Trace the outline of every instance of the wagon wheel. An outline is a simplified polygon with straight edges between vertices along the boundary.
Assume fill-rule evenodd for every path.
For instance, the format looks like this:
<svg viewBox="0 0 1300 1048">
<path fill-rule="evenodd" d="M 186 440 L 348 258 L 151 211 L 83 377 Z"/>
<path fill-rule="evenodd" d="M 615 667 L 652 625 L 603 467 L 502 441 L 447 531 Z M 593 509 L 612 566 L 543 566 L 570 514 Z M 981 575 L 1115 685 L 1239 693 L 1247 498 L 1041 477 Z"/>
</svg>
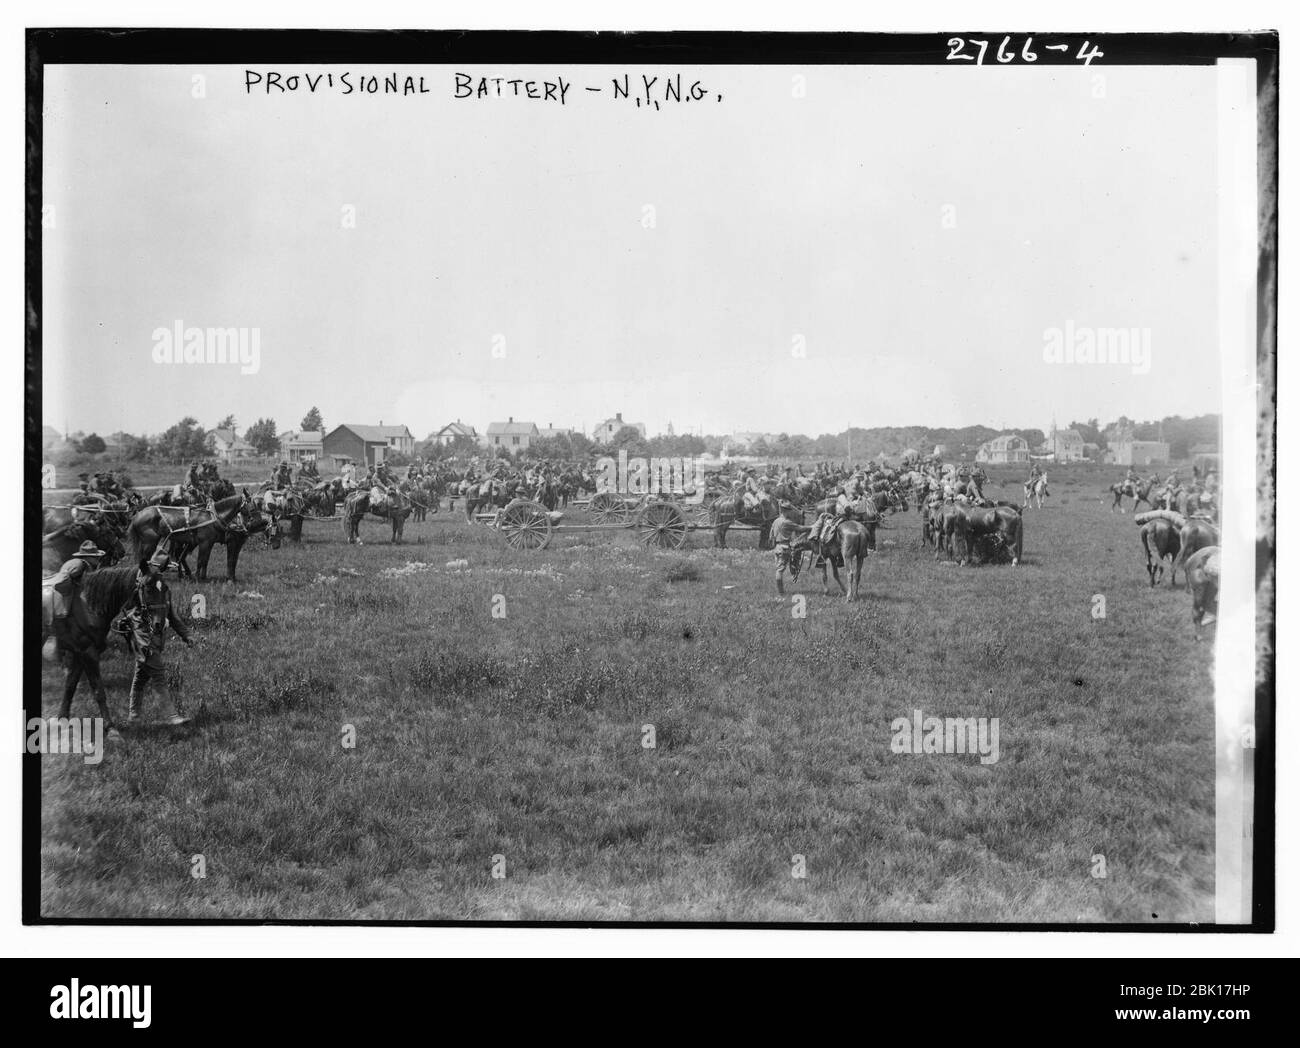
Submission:
<svg viewBox="0 0 1300 1048">
<path fill-rule="evenodd" d="M 670 502 L 653 502 L 648 504 L 641 510 L 636 523 L 638 534 L 643 544 L 647 546 L 668 549 L 679 549 L 685 542 L 688 530 L 688 526 L 684 515 L 678 506 Z"/>
<path fill-rule="evenodd" d="M 595 518 L 596 522 L 604 524 L 616 524 L 625 523 L 630 516 L 628 504 L 621 496 L 614 492 L 601 492 L 594 496 L 588 506 L 588 510 Z"/>
<path fill-rule="evenodd" d="M 551 520 L 544 507 L 537 503 L 529 501 L 515 501 L 506 506 L 498 516 L 497 527 L 505 533 L 506 541 L 512 549 L 541 550 L 549 543 L 552 531 Z"/>
<path fill-rule="evenodd" d="M 587 506 L 588 512 L 595 518 L 598 523 L 605 523 L 611 507 L 615 501 L 615 496 L 609 492 L 602 492 L 593 496 Z"/>
</svg>

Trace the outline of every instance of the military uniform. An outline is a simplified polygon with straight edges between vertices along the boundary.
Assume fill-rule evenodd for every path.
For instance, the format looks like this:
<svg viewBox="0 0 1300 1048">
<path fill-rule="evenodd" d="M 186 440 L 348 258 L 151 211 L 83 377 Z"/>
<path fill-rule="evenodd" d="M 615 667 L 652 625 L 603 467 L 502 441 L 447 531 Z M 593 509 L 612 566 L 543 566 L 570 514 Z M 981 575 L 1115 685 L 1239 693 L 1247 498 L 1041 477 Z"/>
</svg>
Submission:
<svg viewBox="0 0 1300 1048">
<path fill-rule="evenodd" d="M 135 590 L 122 614 L 136 659 L 135 669 L 131 684 L 128 715 L 131 722 L 139 719 L 145 689 L 161 680 L 170 697 L 175 713 L 173 721 L 184 720 L 183 706 L 179 695 L 166 685 L 162 655 L 165 645 L 167 627 L 171 627 L 188 647 L 193 643 L 185 624 L 175 613 L 167 585 L 155 570 L 165 567 L 166 554 L 157 554 L 137 573 Z"/>
<path fill-rule="evenodd" d="M 798 524 L 784 516 L 778 516 L 772 525 L 770 532 L 778 574 L 787 569 L 791 570 L 792 576 L 797 577 L 797 568 L 793 566 L 793 555 L 801 540 L 812 530 Z M 782 509 L 788 508 L 788 504 L 783 504 Z"/>
<path fill-rule="evenodd" d="M 93 691 L 106 727 L 111 730 L 113 723 L 98 663 L 102 647 L 97 647 L 92 631 L 89 615 L 81 597 L 81 590 L 85 577 L 97 567 L 105 554 L 87 539 L 72 557 L 45 584 L 54 590 L 54 603 L 51 629 L 59 656 L 68 665 L 59 715 L 63 719 L 71 716 L 71 705 L 82 675 L 86 677 Z"/>
</svg>

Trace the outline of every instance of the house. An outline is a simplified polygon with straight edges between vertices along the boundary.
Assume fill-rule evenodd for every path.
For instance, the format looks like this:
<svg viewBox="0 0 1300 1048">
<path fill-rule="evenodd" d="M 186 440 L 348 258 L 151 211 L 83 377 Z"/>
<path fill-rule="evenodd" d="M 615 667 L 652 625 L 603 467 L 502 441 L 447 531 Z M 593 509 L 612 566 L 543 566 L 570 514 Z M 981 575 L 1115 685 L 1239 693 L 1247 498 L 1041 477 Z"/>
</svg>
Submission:
<svg viewBox="0 0 1300 1048">
<path fill-rule="evenodd" d="M 534 422 L 516 422 L 511 416 L 507 422 L 496 422 L 490 423 L 487 430 L 488 446 L 493 449 L 502 448 L 512 452 L 528 448 L 531 442 L 538 438 L 539 430 Z"/>
<path fill-rule="evenodd" d="M 1145 466 L 1156 464 L 1163 464 L 1169 462 L 1169 446 L 1168 442 L 1135 440 L 1130 437 L 1111 444 L 1114 464 L 1124 465 Z"/>
<path fill-rule="evenodd" d="M 282 453 L 288 462 L 295 464 L 311 460 L 318 461 L 323 457 L 323 435 L 321 431 L 290 431 L 279 434 L 279 439 Z"/>
<path fill-rule="evenodd" d="M 999 464 L 1026 463 L 1030 458 L 1030 450 L 1027 440 L 1016 434 L 1003 434 L 981 445 L 976 454 L 976 463 Z"/>
<path fill-rule="evenodd" d="M 608 444 L 623 427 L 629 426 L 637 430 L 643 439 L 646 435 L 646 425 L 642 423 L 632 423 L 624 421 L 621 412 L 614 417 L 605 420 L 597 425 L 592 435 L 592 439 L 599 444 Z"/>
<path fill-rule="evenodd" d="M 1085 458 L 1084 441 L 1080 433 L 1074 429 L 1068 429 L 1060 430 L 1053 428 L 1045 450 L 1054 457 L 1057 462 L 1068 462 L 1081 461 Z"/>
<path fill-rule="evenodd" d="M 256 455 L 256 449 L 249 443 L 242 438 L 238 437 L 234 429 L 228 428 L 220 428 L 212 430 L 208 433 L 212 440 L 216 456 L 225 464 L 229 465 L 236 461 Z"/>
<path fill-rule="evenodd" d="M 343 424 L 337 426 L 321 439 L 321 455 L 331 460 L 336 469 L 350 462 L 363 467 L 381 463 L 391 454 L 413 455 L 415 439 L 406 426 L 385 426 L 381 425 Z"/>
<path fill-rule="evenodd" d="M 540 427 L 538 431 L 538 439 L 546 439 L 563 436 L 570 436 L 574 431 L 568 428 L 560 428 L 554 427 L 548 422 L 547 427 Z"/>
<path fill-rule="evenodd" d="M 457 437 L 463 437 L 480 444 L 480 436 L 473 425 L 464 424 L 458 418 L 455 422 L 447 424 L 434 434 L 431 441 L 444 447 L 450 445 Z"/>
</svg>

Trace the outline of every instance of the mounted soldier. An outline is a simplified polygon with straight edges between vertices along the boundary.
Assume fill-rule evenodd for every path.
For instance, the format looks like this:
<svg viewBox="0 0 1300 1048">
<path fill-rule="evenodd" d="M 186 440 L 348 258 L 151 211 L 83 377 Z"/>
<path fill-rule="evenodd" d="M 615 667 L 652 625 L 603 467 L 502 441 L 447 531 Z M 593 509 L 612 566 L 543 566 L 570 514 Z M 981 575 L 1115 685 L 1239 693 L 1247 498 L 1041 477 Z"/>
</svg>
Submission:
<svg viewBox="0 0 1300 1048">
<path fill-rule="evenodd" d="M 188 630 L 174 610 L 169 590 L 161 575 L 168 562 L 168 555 L 159 549 L 151 558 L 141 560 L 135 582 L 135 589 L 121 616 L 136 662 L 129 695 L 128 720 L 132 723 L 139 722 L 145 690 L 160 684 L 170 697 L 174 712 L 168 723 L 179 725 L 187 722 L 180 696 L 167 682 L 162 658 L 168 626 L 172 628 L 187 646 L 194 646 Z"/>
<path fill-rule="evenodd" d="M 282 460 L 272 472 L 270 479 L 270 485 L 273 490 L 282 490 L 290 486 L 291 482 L 291 470 L 287 462 Z"/>
<path fill-rule="evenodd" d="M 99 500 L 91 493 L 88 473 L 83 473 L 79 475 L 80 481 L 77 492 L 71 497 L 71 506 L 88 505 L 97 505 Z"/>
<path fill-rule="evenodd" d="M 810 533 L 823 551 L 833 541 L 834 535 L 841 522 L 853 516 L 853 504 L 865 494 L 865 475 L 859 470 L 843 482 L 835 502 L 834 512 L 822 512 L 810 527 Z M 818 558 L 819 565 L 824 556 L 824 551 Z"/>
<path fill-rule="evenodd" d="M 204 484 L 198 460 L 194 460 L 189 467 L 181 484 L 182 494 L 190 497 L 201 496 L 204 490 Z"/>
<path fill-rule="evenodd" d="M 304 480 L 313 485 L 320 480 L 315 458 L 310 456 L 303 458 L 300 462 L 298 476 L 300 480 Z"/>
</svg>

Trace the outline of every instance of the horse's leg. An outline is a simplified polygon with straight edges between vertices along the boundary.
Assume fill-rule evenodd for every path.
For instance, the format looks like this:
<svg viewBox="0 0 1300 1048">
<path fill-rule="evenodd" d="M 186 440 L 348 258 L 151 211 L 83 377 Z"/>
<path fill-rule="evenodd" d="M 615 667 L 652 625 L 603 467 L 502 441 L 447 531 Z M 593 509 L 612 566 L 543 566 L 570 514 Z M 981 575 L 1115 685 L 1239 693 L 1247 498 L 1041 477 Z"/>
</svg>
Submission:
<svg viewBox="0 0 1300 1048">
<path fill-rule="evenodd" d="M 206 581 L 208 576 L 208 567 L 213 543 L 210 541 L 201 541 L 197 548 L 197 564 L 198 568 L 197 577 L 198 581 Z"/>
<path fill-rule="evenodd" d="M 227 581 L 232 583 L 236 582 L 236 571 L 239 554 L 243 544 L 243 537 L 236 539 L 234 536 L 228 538 L 226 545 L 227 573 Z"/>
<path fill-rule="evenodd" d="M 847 597 L 848 591 L 842 579 L 838 570 L 838 564 L 832 560 L 831 565 L 833 576 L 842 593 Z"/>
<path fill-rule="evenodd" d="M 88 656 L 85 661 L 85 673 L 88 681 L 94 692 L 96 701 L 106 730 L 114 728 L 114 723 L 108 701 L 106 690 L 103 682 L 98 657 Z"/>
<path fill-rule="evenodd" d="M 83 673 L 83 656 L 79 653 L 75 652 L 70 655 L 66 672 L 63 693 L 58 717 L 66 719 L 70 717 L 72 701 Z"/>
</svg>

